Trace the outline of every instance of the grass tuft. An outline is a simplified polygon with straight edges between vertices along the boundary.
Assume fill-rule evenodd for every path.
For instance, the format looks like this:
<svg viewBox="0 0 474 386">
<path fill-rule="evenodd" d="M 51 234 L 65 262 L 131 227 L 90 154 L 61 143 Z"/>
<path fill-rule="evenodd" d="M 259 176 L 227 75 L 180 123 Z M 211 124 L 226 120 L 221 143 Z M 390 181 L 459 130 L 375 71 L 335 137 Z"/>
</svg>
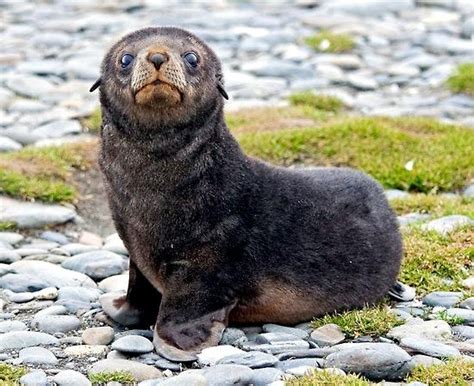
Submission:
<svg viewBox="0 0 474 386">
<path fill-rule="evenodd" d="M 452 92 L 459 93 L 464 93 L 474 95 L 474 63 L 465 63 L 459 65 L 454 74 L 449 77 L 447 81 L 447 85 Z"/>
<path fill-rule="evenodd" d="M 460 386 L 466 386 L 471 385 L 474 380 L 474 366 L 472 362 L 461 358 L 454 358 L 456 359 L 451 359 L 442 364 L 433 365 L 428 367 L 421 365 L 415 367 L 411 372 L 407 380 L 409 382 L 422 382 L 431 385 L 438 385 L 449 386 L 453 385 Z"/>
<path fill-rule="evenodd" d="M 0 385 L 11 385 L 18 384 L 20 378 L 27 373 L 26 369 L 22 367 L 17 367 L 4 363 L 0 363 Z"/>
<path fill-rule="evenodd" d="M 462 318 L 458 316 L 453 315 L 449 315 L 447 314 L 447 310 L 442 310 L 444 311 L 440 311 L 437 315 L 437 319 L 442 320 L 453 326 L 457 325 L 461 325 L 463 324 L 465 320 Z"/>
<path fill-rule="evenodd" d="M 390 204 L 398 215 L 406 214 L 416 212 L 429 214 L 435 217 L 439 217 L 457 214 L 469 216 L 474 218 L 474 199 L 460 196 L 452 197 L 448 197 L 440 195 L 413 194 L 408 197 L 400 199 L 395 199 L 390 201 Z"/>
<path fill-rule="evenodd" d="M 100 108 L 97 108 L 90 116 L 81 120 L 82 125 L 86 128 L 88 132 L 96 134 L 97 133 L 99 133 L 102 122 L 101 112 Z"/>
<path fill-rule="evenodd" d="M 96 150 L 94 141 L 87 141 L 59 146 L 39 148 L 33 147 L 27 147 L 15 152 L 0 154 L 0 193 L 29 200 L 39 200 L 47 202 L 73 202 L 77 197 L 77 192 L 73 184 L 69 181 L 73 171 L 80 170 L 86 170 L 93 165 Z"/>
<path fill-rule="evenodd" d="M 474 177 L 474 148 L 474 132 L 458 126 L 444 124 L 431 119 L 421 118 L 363 118 L 344 117 L 307 127 L 276 130 L 236 130 L 236 135 L 244 150 L 250 155 L 278 164 L 286 165 L 295 164 L 349 166 L 362 170 L 371 175 L 386 187 L 411 191 L 424 192 L 450 191 L 464 187 L 467 181 Z M 413 161 L 413 168 L 404 167 L 409 161 Z"/>
<path fill-rule="evenodd" d="M 414 227 L 404 231 L 404 246 L 405 254 L 400 275 L 400 279 L 403 283 L 415 287 L 419 296 L 434 291 L 466 291 L 461 282 L 472 274 L 474 255 L 474 236 L 471 229 L 467 228 L 462 229 L 445 236 L 440 235 L 435 232 L 428 232 L 422 231 L 418 228 Z"/>
<path fill-rule="evenodd" d="M 99 373 L 89 374 L 89 379 L 92 384 L 105 384 L 109 382 L 117 382 L 129 384 L 133 384 L 137 382 L 134 377 L 131 373 L 124 371 L 116 371 L 114 372 L 103 372 Z"/>
<path fill-rule="evenodd" d="M 337 314 L 326 315 L 321 318 L 315 319 L 311 324 L 313 328 L 317 328 L 327 324 L 337 324 L 345 334 L 350 337 L 355 338 L 362 336 L 382 336 L 394 327 L 403 324 L 402 320 L 392 313 L 383 305 L 379 305 L 374 307 L 368 307 L 358 310 L 353 310 Z"/>
<path fill-rule="evenodd" d="M 363 377 L 359 375 L 351 374 L 345 375 L 335 374 L 330 371 L 323 370 L 321 371 L 315 371 L 305 376 L 296 378 L 290 380 L 285 383 L 288 386 L 313 386 L 317 385 L 346 386 L 367 386 L 376 385 Z"/>
<path fill-rule="evenodd" d="M 308 91 L 304 91 L 290 95 L 289 98 L 290 104 L 294 106 L 308 106 L 318 110 L 326 111 L 331 112 L 339 112 L 344 106 L 343 102 L 338 98 L 334 96 L 321 94 L 316 94 L 312 92 Z"/>
<path fill-rule="evenodd" d="M 17 228 L 17 224 L 15 222 L 7 221 L 6 222 L 2 221 L 1 223 L 0 221 L 0 231 L 7 231 L 14 230 Z"/>
<path fill-rule="evenodd" d="M 327 30 L 323 30 L 319 32 L 304 39 L 305 43 L 310 47 L 315 50 L 321 52 L 340 53 L 349 51 L 353 49 L 355 45 L 353 38 L 347 34 L 339 34 L 331 32 Z"/>
</svg>

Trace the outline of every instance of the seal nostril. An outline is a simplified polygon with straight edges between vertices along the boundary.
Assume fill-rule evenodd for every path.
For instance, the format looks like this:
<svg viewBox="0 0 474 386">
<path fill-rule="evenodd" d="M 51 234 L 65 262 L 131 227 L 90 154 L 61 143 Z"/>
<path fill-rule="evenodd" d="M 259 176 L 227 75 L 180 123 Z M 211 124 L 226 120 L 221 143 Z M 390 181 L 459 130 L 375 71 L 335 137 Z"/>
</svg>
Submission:
<svg viewBox="0 0 474 386">
<path fill-rule="evenodd" d="M 157 70 L 158 70 L 163 63 L 167 61 L 167 57 L 163 54 L 159 53 L 153 53 L 149 58 L 149 59 L 154 65 Z"/>
</svg>

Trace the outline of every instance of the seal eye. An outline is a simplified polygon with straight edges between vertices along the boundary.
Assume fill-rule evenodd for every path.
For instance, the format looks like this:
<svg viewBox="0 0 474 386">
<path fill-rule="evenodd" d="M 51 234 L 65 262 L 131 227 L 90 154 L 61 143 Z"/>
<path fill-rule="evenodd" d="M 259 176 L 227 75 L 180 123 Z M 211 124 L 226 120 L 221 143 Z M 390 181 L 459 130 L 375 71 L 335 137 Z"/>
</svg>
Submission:
<svg viewBox="0 0 474 386">
<path fill-rule="evenodd" d="M 124 54 L 121 59 L 121 67 L 124 69 L 128 67 L 133 61 L 134 60 L 134 56 L 130 54 Z"/>
<path fill-rule="evenodd" d="M 189 52 L 184 55 L 185 60 L 193 67 L 197 67 L 198 63 L 198 59 L 197 55 L 193 52 Z"/>
</svg>

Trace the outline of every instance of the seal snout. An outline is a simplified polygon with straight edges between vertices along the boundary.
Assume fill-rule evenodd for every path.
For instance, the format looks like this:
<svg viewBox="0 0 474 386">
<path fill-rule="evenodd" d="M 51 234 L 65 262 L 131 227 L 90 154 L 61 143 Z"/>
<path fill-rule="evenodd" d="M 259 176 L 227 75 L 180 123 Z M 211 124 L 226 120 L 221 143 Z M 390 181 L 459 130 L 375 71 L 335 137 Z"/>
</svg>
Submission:
<svg viewBox="0 0 474 386">
<path fill-rule="evenodd" d="M 132 93 L 137 104 L 148 104 L 174 105 L 181 102 L 187 84 L 184 71 L 181 63 L 179 55 L 175 55 L 172 50 L 165 47 L 152 46 L 144 49 L 138 53 L 132 72 L 130 85 Z"/>
</svg>

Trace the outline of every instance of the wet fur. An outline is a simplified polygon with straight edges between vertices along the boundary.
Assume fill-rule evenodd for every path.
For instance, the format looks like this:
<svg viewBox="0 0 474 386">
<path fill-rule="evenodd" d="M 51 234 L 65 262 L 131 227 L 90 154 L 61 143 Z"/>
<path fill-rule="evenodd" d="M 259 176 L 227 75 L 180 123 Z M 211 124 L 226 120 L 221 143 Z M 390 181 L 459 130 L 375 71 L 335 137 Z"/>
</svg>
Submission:
<svg viewBox="0 0 474 386">
<path fill-rule="evenodd" d="M 181 30 L 157 28 L 136 32 L 114 46 L 104 61 L 101 90 L 103 121 L 100 163 L 105 179 L 111 209 L 116 226 L 130 253 L 131 275 L 127 301 L 143 313 L 144 320 L 153 321 L 160 305 L 155 331 L 171 345 L 190 350 L 205 341 L 214 322 L 272 322 L 294 324 L 325 313 L 358 307 L 379 301 L 394 284 L 399 271 L 402 252 L 401 240 L 395 218 L 378 183 L 360 172 L 343 168 L 287 169 L 273 166 L 245 156 L 224 122 L 222 97 L 216 79 L 222 79 L 219 61 L 203 42 Z M 148 39 L 153 35 L 193 41 L 206 56 L 205 65 L 196 78 L 189 77 L 189 91 L 180 106 L 153 113 L 126 103 L 126 91 L 113 75 L 111 63 L 121 46 Z M 201 97 L 195 97 L 197 88 Z"/>
</svg>

